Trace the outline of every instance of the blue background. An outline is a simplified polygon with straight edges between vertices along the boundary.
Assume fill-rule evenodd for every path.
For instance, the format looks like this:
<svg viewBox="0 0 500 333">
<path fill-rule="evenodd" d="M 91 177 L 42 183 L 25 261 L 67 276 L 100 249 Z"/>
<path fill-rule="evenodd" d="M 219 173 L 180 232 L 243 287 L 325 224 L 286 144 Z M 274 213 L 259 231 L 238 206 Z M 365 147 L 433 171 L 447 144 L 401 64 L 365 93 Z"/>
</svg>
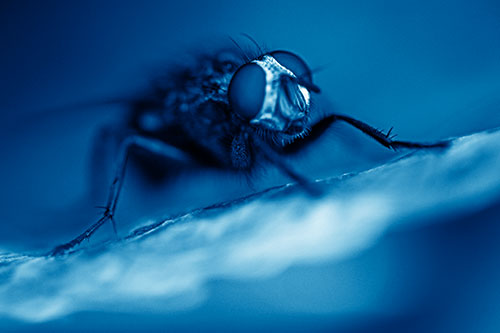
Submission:
<svg viewBox="0 0 500 333">
<path fill-rule="evenodd" d="M 325 68 L 315 74 L 315 81 L 321 88 L 325 106 L 383 128 L 394 126 L 401 139 L 424 141 L 463 135 L 500 126 L 500 2 L 492 0 L 466 1 L 391 1 L 181 1 L 135 1 L 3 1 L 0 5 L 0 140 L 0 248 L 21 251 L 44 250 L 76 234 L 99 214 L 92 207 L 99 202 L 88 196 L 89 158 L 96 129 L 123 116 L 118 107 L 70 109 L 65 106 L 130 94 L 142 89 L 161 67 L 185 63 L 195 54 L 230 45 L 228 35 L 245 43 L 240 33 L 247 33 L 269 49 L 286 49 L 301 55 L 312 68 Z M 437 254 L 436 262 L 447 263 L 436 268 L 446 280 L 461 272 L 459 259 L 470 254 L 474 263 L 498 248 L 491 238 L 498 233 L 498 210 L 492 207 L 482 215 L 408 235 L 385 239 L 368 257 L 393 244 L 414 244 L 407 251 L 421 250 L 419 237 L 425 238 L 425 250 Z M 132 177 L 128 186 L 137 190 L 124 195 L 122 204 L 137 202 L 126 213 L 131 221 L 147 212 L 181 211 L 251 192 L 245 183 L 234 180 L 228 190 L 222 193 L 204 189 L 215 186 L 218 182 L 205 174 L 202 179 L 186 176 L 159 194 L 178 198 L 163 205 L 164 199 L 139 199 L 132 194 L 150 190 Z M 330 137 L 355 147 L 359 156 L 347 149 L 351 156 L 323 153 L 331 141 L 321 141 L 316 149 L 296 161 L 298 166 L 319 177 L 367 167 L 389 158 L 386 152 L 347 131 L 341 129 Z M 445 234 L 451 245 L 472 238 L 469 250 L 485 249 L 476 257 L 468 251 L 447 253 L 440 240 Z M 118 328 L 123 317 L 98 314 L 78 314 L 71 322 L 100 320 Z M 321 329 L 331 317 L 277 318 L 300 328 L 312 323 Z M 136 319 L 154 329 L 171 321 L 168 316 L 145 317 Z M 421 314 L 404 319 L 400 322 L 378 323 L 381 327 L 419 322 Z M 284 182 L 271 172 L 260 186 Z M 196 318 L 211 315 L 207 304 L 195 314 Z M 1 327 L 21 327 L 18 322 L 3 321 Z M 201 190 L 179 192 L 201 182 Z M 489 268 L 484 274 L 498 275 L 498 268 Z M 457 310 L 456 315 L 468 315 L 469 308 Z M 178 325 L 189 325 L 190 313 Z M 470 224 L 482 220 L 480 231 Z M 51 323 L 63 330 L 65 322 Z"/>
</svg>

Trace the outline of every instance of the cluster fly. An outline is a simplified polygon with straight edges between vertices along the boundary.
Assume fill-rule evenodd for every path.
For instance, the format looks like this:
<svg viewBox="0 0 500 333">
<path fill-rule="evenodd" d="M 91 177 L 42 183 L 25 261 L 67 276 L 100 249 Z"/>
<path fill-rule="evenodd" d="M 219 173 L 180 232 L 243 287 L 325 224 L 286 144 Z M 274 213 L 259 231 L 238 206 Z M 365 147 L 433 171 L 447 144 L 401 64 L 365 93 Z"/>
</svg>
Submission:
<svg viewBox="0 0 500 333">
<path fill-rule="evenodd" d="M 401 148 L 422 149 L 446 147 L 447 142 L 423 143 L 394 140 L 390 130 L 385 133 L 361 121 L 345 115 L 330 113 L 319 118 L 313 117 L 315 109 L 312 102 L 321 89 L 314 83 L 311 69 L 302 58 L 292 52 L 284 50 L 265 51 L 256 43 L 255 55 L 251 56 L 235 43 L 235 47 L 200 58 L 196 66 L 174 71 L 156 81 L 151 91 L 126 103 L 130 111 L 127 126 L 122 132 L 116 160 L 116 168 L 102 217 L 76 238 L 53 249 L 50 255 L 58 255 L 66 253 L 91 236 L 105 223 L 110 222 L 115 227 L 114 218 L 129 156 L 134 152 L 141 156 L 155 156 L 155 161 L 161 160 L 160 166 L 167 172 L 169 163 L 200 167 L 209 167 L 248 174 L 258 165 L 269 165 L 278 169 L 309 192 L 315 192 L 314 184 L 310 182 L 286 162 L 285 156 L 299 152 L 316 141 L 333 123 L 342 122 L 354 127 L 387 148 L 395 150 Z"/>
</svg>

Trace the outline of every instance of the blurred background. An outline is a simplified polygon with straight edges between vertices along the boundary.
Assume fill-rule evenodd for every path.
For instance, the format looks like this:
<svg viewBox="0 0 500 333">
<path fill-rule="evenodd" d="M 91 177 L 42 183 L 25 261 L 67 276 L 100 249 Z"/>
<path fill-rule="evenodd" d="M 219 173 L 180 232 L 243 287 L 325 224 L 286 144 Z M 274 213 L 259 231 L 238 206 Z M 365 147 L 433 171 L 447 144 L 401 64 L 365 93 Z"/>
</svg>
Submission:
<svg viewBox="0 0 500 333">
<path fill-rule="evenodd" d="M 76 235 L 100 214 L 94 207 L 103 203 L 89 194 L 90 158 L 97 130 L 104 125 L 117 122 L 125 115 L 119 106 L 67 107 L 136 93 L 145 87 L 160 69 L 186 63 L 201 52 L 216 52 L 221 47 L 230 45 L 229 36 L 244 44 L 249 44 L 240 34 L 247 33 L 269 50 L 284 49 L 297 53 L 313 68 L 321 68 L 313 78 L 323 91 L 317 102 L 320 108 L 347 114 L 380 128 L 394 127 L 401 140 L 427 141 L 465 135 L 500 126 L 500 2 L 492 0 L 398 1 L 394 0 L 336 1 L 152 1 L 1 1 L 0 6 L 0 182 L 0 249 L 7 251 L 43 251 Z M 484 316 L 477 323 L 461 326 L 467 331 L 486 331 L 498 324 L 498 320 L 479 309 L 487 304 L 499 304 L 488 288 L 499 275 L 492 253 L 498 252 L 498 204 L 472 216 L 450 219 L 449 223 L 395 232 L 383 238 L 371 249 L 344 262 L 294 269 L 275 278 L 262 281 L 213 283 L 210 299 L 201 308 L 170 316 L 137 313 L 133 318 L 138 324 L 129 329 L 174 327 L 187 329 L 193 317 L 209 326 L 216 324 L 209 318 L 227 318 L 236 313 L 250 313 L 238 319 L 247 323 L 268 316 L 264 325 L 274 323 L 282 328 L 367 331 L 432 327 L 432 321 L 449 324 L 457 316 Z M 183 175 L 160 189 L 145 183 L 131 170 L 126 182 L 117 218 L 122 234 L 141 219 L 176 213 L 247 194 L 288 180 L 270 169 L 251 187 L 246 181 L 211 170 Z M 427 296 L 407 306 L 416 309 L 394 319 L 390 312 L 373 314 L 329 311 L 309 313 L 307 306 L 321 299 L 321 288 L 310 290 L 293 312 L 270 310 L 264 306 L 268 296 L 258 290 L 271 291 L 288 279 L 322 286 L 342 271 L 347 285 L 358 282 L 368 284 L 345 295 L 355 303 L 356 293 L 369 293 L 370 276 L 380 270 L 381 258 L 395 250 L 403 253 L 382 264 L 389 281 L 402 281 L 397 291 L 416 293 L 422 275 Z M 322 178 L 365 169 L 391 159 L 393 155 L 350 129 L 337 127 L 312 149 L 296 157 L 292 162 L 311 178 Z M 57 320 L 39 328 L 65 330 L 75 323 L 92 320 L 108 323 L 100 328 L 119 329 L 124 317 L 100 312 L 75 314 L 69 319 Z M 33 326 L 8 318 L 0 319 L 0 329 L 32 330 Z M 457 289 L 467 290 L 461 302 L 451 302 Z M 400 265 L 408 266 L 408 260 L 415 260 L 413 267 L 401 274 Z M 449 286 L 438 299 L 431 296 L 445 285 Z M 241 302 L 230 297 L 245 290 Z M 222 180 L 228 185 L 223 191 L 215 189 Z M 476 272 L 456 281 L 457 277 L 470 270 Z M 110 228 L 103 227 L 102 237 L 109 237 Z M 435 309 L 447 308 L 444 315 L 437 315 Z"/>
</svg>

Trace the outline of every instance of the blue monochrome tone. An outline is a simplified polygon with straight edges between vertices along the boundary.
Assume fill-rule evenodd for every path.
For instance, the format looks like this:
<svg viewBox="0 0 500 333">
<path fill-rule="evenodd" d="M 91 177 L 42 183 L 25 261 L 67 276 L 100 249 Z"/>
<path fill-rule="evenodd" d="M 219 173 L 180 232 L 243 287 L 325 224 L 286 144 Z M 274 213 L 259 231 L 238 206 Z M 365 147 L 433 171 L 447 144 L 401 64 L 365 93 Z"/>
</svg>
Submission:
<svg viewBox="0 0 500 333">
<path fill-rule="evenodd" d="M 500 167 L 500 5 L 487 0 L 475 2 L 457 1 L 250 2 L 185 3 L 151 2 L 5 2 L 0 7 L 3 52 L 0 56 L 1 189 L 0 216 L 0 331 L 108 331 L 112 330 L 163 331 L 253 331 L 257 330 L 374 332 L 381 331 L 499 331 L 500 300 L 498 259 Z"/>
</svg>

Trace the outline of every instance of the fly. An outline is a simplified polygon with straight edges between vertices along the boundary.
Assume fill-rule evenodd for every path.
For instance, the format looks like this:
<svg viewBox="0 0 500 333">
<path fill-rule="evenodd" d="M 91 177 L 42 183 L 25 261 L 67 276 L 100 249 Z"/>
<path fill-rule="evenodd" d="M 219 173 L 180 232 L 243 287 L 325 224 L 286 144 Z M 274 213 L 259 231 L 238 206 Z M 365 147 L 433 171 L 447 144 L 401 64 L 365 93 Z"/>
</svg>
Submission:
<svg viewBox="0 0 500 333">
<path fill-rule="evenodd" d="M 310 182 L 285 161 L 284 157 L 298 152 L 311 145 L 335 122 L 343 122 L 361 131 L 388 149 L 410 148 L 415 149 L 440 148 L 447 146 L 447 142 L 425 143 L 394 140 L 390 130 L 385 133 L 361 121 L 345 115 L 331 113 L 313 122 L 311 115 L 315 112 L 312 102 L 321 89 L 313 82 L 312 71 L 304 60 L 292 52 L 281 50 L 263 52 L 257 44 L 258 54 L 250 57 L 239 47 L 200 58 L 197 66 L 172 72 L 158 80 L 151 91 L 127 103 L 130 113 L 126 128 L 112 134 L 120 138 L 115 171 L 102 217 L 75 239 L 52 250 L 51 255 L 59 255 L 69 251 L 86 239 L 90 238 L 102 225 L 110 221 L 115 228 L 114 218 L 128 161 L 132 151 L 138 154 L 140 161 L 160 174 L 168 172 L 169 165 L 178 164 L 185 166 L 208 167 L 249 174 L 259 165 L 272 165 L 310 192 L 315 192 L 314 184 Z"/>
</svg>

